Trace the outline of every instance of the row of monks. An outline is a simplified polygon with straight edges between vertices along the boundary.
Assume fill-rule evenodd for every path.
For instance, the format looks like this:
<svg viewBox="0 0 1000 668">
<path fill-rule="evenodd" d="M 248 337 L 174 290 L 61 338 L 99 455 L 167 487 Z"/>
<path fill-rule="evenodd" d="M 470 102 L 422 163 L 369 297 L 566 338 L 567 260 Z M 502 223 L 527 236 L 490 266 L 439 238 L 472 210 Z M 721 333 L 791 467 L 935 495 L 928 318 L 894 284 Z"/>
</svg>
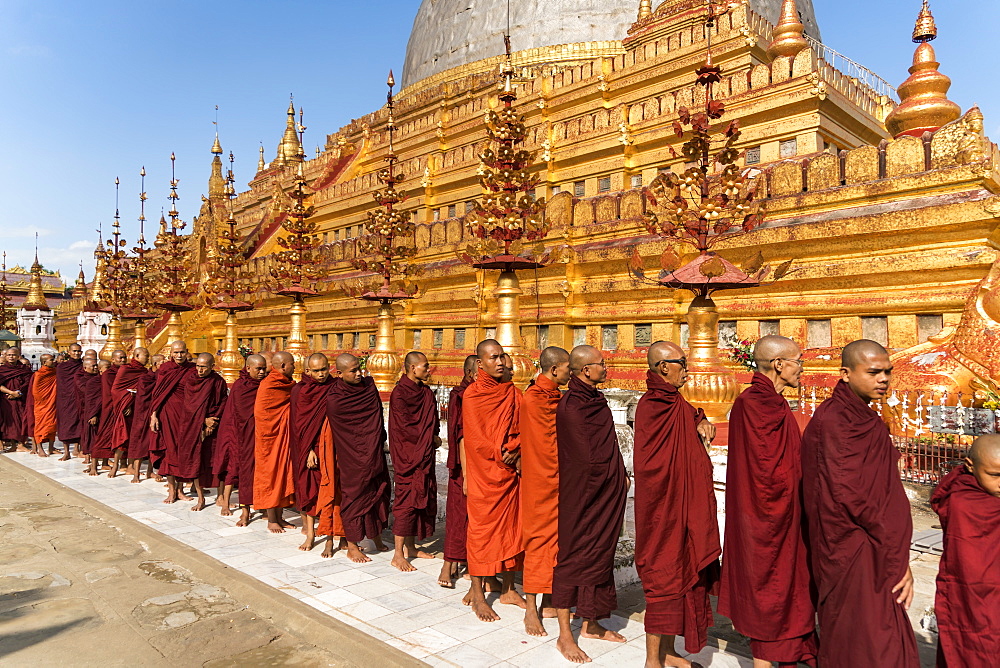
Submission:
<svg viewBox="0 0 1000 668">
<path fill-rule="evenodd" d="M 869 403 L 884 398 L 892 374 L 890 358 L 880 344 L 862 339 L 844 348 L 840 382 L 802 432 L 781 391 L 799 384 L 802 351 L 791 339 L 768 335 L 755 344 L 756 374 L 731 411 L 726 493 L 725 557 L 720 536 L 709 447 L 716 428 L 678 392 L 687 379 L 685 351 L 671 342 L 658 342 L 648 349 L 647 390 L 636 407 L 634 450 L 635 562 L 645 596 L 646 668 L 693 665 L 674 649 L 679 634 L 692 654 L 704 646 L 714 619 L 709 595 L 718 595 L 718 608 L 749 641 L 756 665 L 919 666 L 915 636 L 906 612 L 914 595 L 908 555 L 913 523 L 889 432 Z M 205 489 L 218 486 L 216 502 L 224 516 L 241 507 L 240 526 L 263 512 L 274 534 L 290 527 L 282 512 L 293 505 L 302 516 L 305 551 L 326 535 L 325 558 L 343 550 L 354 562 L 370 561 L 361 544 L 367 538 L 378 551 L 392 514 L 393 566 L 412 572 L 411 559 L 433 557 L 417 545 L 434 535 L 437 513 L 436 449 L 440 446 L 438 409 L 426 356 L 412 351 L 390 399 L 387 431 L 380 395 L 353 355 L 308 357 L 301 382 L 294 382 L 292 355 L 249 356 L 238 380 L 228 389 L 207 352 L 192 359 L 183 342 L 175 342 L 167 359 L 136 348 L 129 361 L 118 351 L 107 366 L 74 344 L 61 362 L 46 356 L 33 375 L 14 348 L 2 354 L 0 416 L 4 439 L 24 443 L 30 434 L 36 455 L 52 454 L 56 437 L 85 458 L 86 472 L 96 476 L 104 459 L 112 478 L 126 459 L 135 483 L 155 473 L 167 483 L 166 503 L 197 499 L 192 511 L 206 508 Z M 620 643 L 626 638 L 599 623 L 618 607 L 613 570 L 631 479 L 620 454 L 612 412 L 599 388 L 608 375 L 602 352 L 590 346 L 541 351 L 538 374 L 523 393 L 510 382 L 512 365 L 499 342 L 486 339 L 465 362 L 463 382 L 451 391 L 447 417 L 449 481 L 440 586 L 450 588 L 466 573 L 472 583 L 464 601 L 484 623 L 500 619 L 493 602 L 523 608 L 526 633 L 546 636 L 541 618 L 558 617 L 558 648 L 570 662 L 590 662 L 571 630 L 571 612 L 584 621 L 579 635 Z M 1000 436 L 978 439 L 964 464 L 945 477 L 932 498 L 946 533 L 937 597 L 940 666 L 995 666 L 1000 624 Z M 523 597 L 514 584 L 516 572 L 522 572 Z"/>
</svg>

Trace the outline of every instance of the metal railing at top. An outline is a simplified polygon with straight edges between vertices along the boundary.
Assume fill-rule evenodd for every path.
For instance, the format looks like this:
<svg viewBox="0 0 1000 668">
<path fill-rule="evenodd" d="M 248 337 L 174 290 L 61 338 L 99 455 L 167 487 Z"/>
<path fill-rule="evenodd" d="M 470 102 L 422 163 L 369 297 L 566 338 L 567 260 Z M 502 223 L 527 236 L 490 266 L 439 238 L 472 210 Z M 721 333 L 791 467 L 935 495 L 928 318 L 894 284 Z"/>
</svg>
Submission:
<svg viewBox="0 0 1000 668">
<path fill-rule="evenodd" d="M 880 403 L 873 406 L 889 427 L 893 442 L 901 454 L 899 465 L 903 480 L 914 483 L 933 485 L 944 475 L 961 462 L 975 437 L 1000 432 L 1000 410 L 978 407 L 982 403 L 976 394 L 938 392 L 930 390 L 890 390 L 889 396 Z M 799 389 L 797 412 L 811 418 L 819 404 L 831 395 L 832 388 L 803 385 Z"/>
<path fill-rule="evenodd" d="M 807 40 L 819 59 L 823 60 L 829 66 L 871 88 L 876 94 L 885 96 L 898 103 L 898 94 L 896 88 L 871 70 L 806 34 Z"/>
</svg>

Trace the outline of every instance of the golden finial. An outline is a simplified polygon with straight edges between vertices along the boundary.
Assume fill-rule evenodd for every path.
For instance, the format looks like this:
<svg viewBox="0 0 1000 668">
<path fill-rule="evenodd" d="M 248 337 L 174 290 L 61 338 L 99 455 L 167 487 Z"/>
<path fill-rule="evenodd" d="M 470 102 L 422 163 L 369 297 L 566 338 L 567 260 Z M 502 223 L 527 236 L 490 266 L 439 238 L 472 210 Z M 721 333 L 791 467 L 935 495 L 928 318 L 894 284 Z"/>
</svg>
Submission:
<svg viewBox="0 0 1000 668">
<path fill-rule="evenodd" d="M 912 41 L 916 43 L 927 43 L 937 38 L 937 30 L 934 18 L 929 8 L 928 0 L 923 0 L 922 8 L 918 16 L 912 36 Z"/>
<path fill-rule="evenodd" d="M 72 297 L 77 298 L 86 297 L 87 292 L 85 275 L 82 262 L 80 262 L 80 270 L 72 292 Z"/>
<path fill-rule="evenodd" d="M 28 310 L 48 310 L 48 306 L 44 294 L 42 287 L 41 273 L 41 266 L 38 260 L 38 236 L 36 232 L 35 237 L 35 256 L 30 272 L 31 274 L 28 291 L 21 308 Z"/>
<path fill-rule="evenodd" d="M 276 159 L 277 164 L 284 165 L 295 162 L 300 162 L 304 156 L 301 146 L 295 120 L 295 112 L 294 99 L 290 96 L 290 103 L 287 112 L 286 127 L 277 152 L 278 156 Z"/>
<path fill-rule="evenodd" d="M 767 51 L 768 55 L 773 59 L 781 56 L 792 57 L 810 46 L 803 35 L 804 27 L 799 17 L 797 6 L 795 0 L 783 0 L 780 17 L 772 32 L 772 40 Z"/>
<path fill-rule="evenodd" d="M 935 52 L 930 42 L 936 34 L 933 18 L 925 1 L 917 20 L 913 40 L 918 42 L 909 71 L 910 75 L 898 89 L 901 102 L 888 116 L 885 121 L 886 128 L 893 137 L 907 135 L 920 137 L 924 132 L 933 131 L 961 116 L 961 108 L 946 97 L 951 84 L 951 79 L 939 71 Z"/>
<path fill-rule="evenodd" d="M 637 20 L 640 21 L 650 17 L 652 14 L 652 4 L 651 0 L 640 0 Z"/>
<path fill-rule="evenodd" d="M 218 132 L 216 132 L 215 137 L 214 143 L 212 147 L 211 152 L 216 155 L 222 155 L 223 151 L 219 139 Z"/>
<path fill-rule="evenodd" d="M 217 199 L 225 196 L 225 181 L 222 170 L 222 162 L 221 158 L 223 151 L 219 139 L 218 132 L 216 132 L 214 143 L 211 150 L 212 155 L 211 174 L 208 183 L 208 194 L 209 198 Z"/>
<path fill-rule="evenodd" d="M 395 85 L 395 81 L 392 68 L 391 70 L 390 68 L 389 74 L 387 80 L 387 85 L 390 89 L 394 87 Z"/>
<path fill-rule="evenodd" d="M 266 163 L 264 157 L 264 147 L 261 145 L 259 148 L 259 157 L 257 169 L 258 174 L 262 172 L 266 169 Z"/>
</svg>

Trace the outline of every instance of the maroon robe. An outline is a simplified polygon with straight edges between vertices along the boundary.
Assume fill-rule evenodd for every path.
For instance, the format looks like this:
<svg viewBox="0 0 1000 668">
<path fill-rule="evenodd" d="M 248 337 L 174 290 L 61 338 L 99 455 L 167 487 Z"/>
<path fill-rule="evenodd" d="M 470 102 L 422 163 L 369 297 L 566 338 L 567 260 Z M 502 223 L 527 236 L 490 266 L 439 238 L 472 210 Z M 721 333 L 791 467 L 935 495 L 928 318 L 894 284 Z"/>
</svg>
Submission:
<svg viewBox="0 0 1000 668">
<path fill-rule="evenodd" d="M 801 442 L 799 429 L 788 403 L 774 388 L 773 382 L 764 374 L 754 373 L 750 387 L 737 398 L 730 415 L 726 494 L 727 518 L 718 611 L 731 619 L 737 631 L 749 637 L 754 657 L 780 663 L 814 662 L 817 649 L 815 639 L 815 610 L 802 527 L 800 488 L 801 478 Z"/>
<path fill-rule="evenodd" d="M 220 417 L 227 390 L 224 379 L 214 370 L 204 377 L 199 377 L 196 371 L 185 376 L 175 389 L 172 397 L 165 403 L 160 416 L 161 434 L 164 444 L 164 458 L 160 468 L 161 474 L 184 480 L 200 479 L 203 484 L 211 485 L 211 449 L 215 435 L 203 436 L 206 418 Z"/>
<path fill-rule="evenodd" d="M 6 395 L 0 396 L 0 439 L 25 443 L 28 436 L 28 424 L 26 416 L 26 408 L 32 371 L 29 366 L 18 360 L 12 365 L 0 364 L 0 384 L 9 390 L 21 392 L 21 396 L 17 398 L 10 398 Z"/>
<path fill-rule="evenodd" d="M 320 453 L 318 448 L 322 429 L 327 419 L 327 396 L 330 386 L 330 378 L 323 383 L 319 383 L 310 376 L 304 374 L 301 380 L 291 389 L 290 426 L 290 453 L 294 478 L 295 500 L 299 511 L 312 516 L 317 515 L 317 501 L 322 477 L 320 468 L 309 469 L 307 465 L 309 452 L 314 452 L 319 459 Z"/>
<path fill-rule="evenodd" d="M 119 368 L 111 389 L 111 428 L 110 447 L 112 451 L 122 448 L 127 448 L 131 426 L 133 420 L 136 395 L 135 391 L 139 385 L 141 380 L 150 373 L 146 367 L 134 359 Z M 128 409 L 128 415 L 124 414 Z"/>
<path fill-rule="evenodd" d="M 939 633 L 938 667 L 989 668 L 997 665 L 1000 655 L 1000 499 L 982 489 L 973 475 L 962 464 L 943 478 L 932 494 L 931 505 L 940 518 L 944 534 L 943 552 L 936 583 L 935 609 Z"/>
<path fill-rule="evenodd" d="M 154 435 L 149 428 L 149 420 L 151 412 L 151 405 L 152 391 L 157 378 L 157 372 L 150 372 L 137 380 L 133 411 L 132 421 L 128 436 L 128 459 L 142 459 L 150 456 L 150 445 Z"/>
<path fill-rule="evenodd" d="M 600 391 L 574 376 L 569 383 L 567 392 L 561 397 L 556 413 L 556 425 L 559 471 L 559 498 L 574 500 L 560 505 L 558 517 L 558 554 L 552 582 L 552 605 L 557 608 L 576 608 L 577 616 L 590 620 L 607 618 L 618 605 L 614 581 L 614 558 L 623 521 L 627 497 L 627 474 L 619 447 L 613 416 L 606 399 Z"/>
<path fill-rule="evenodd" d="M 328 415 L 333 434 L 341 493 L 340 511 L 345 535 L 348 541 L 357 543 L 366 538 L 372 539 L 380 536 L 388 521 L 390 492 L 390 481 L 385 454 L 386 434 L 384 427 L 382 401 L 373 379 L 365 376 L 358 384 L 352 385 L 338 378 L 331 383 L 328 392 Z"/>
<path fill-rule="evenodd" d="M 436 400 L 433 391 L 426 385 L 417 383 L 404 376 L 398 382 L 390 395 L 389 434 L 390 454 L 394 473 L 393 534 L 397 536 L 413 536 L 423 540 L 434 533 L 437 505 L 434 438 L 437 434 L 439 426 Z"/>
<path fill-rule="evenodd" d="M 636 543 L 635 557 L 646 600 L 645 629 L 648 634 L 684 635 L 686 650 L 691 653 L 699 652 L 707 641 L 707 630 L 713 623 L 709 594 L 717 590 L 721 549 L 711 460 L 696 429 L 705 414 L 690 405 L 675 387 L 666 382 L 658 373 L 648 371 L 647 390 L 636 406 L 634 455 Z"/>
<path fill-rule="evenodd" d="M 113 456 L 113 450 L 111 443 L 114 421 L 113 411 L 112 390 L 113 385 L 121 366 L 112 364 L 101 376 L 101 417 L 98 431 L 91 454 L 95 457 L 105 459 Z"/>
<path fill-rule="evenodd" d="M 160 469 L 163 464 L 168 447 L 175 448 L 179 432 L 183 431 L 185 423 L 191 421 L 186 418 L 187 412 L 183 387 L 184 381 L 197 373 L 193 362 L 188 362 L 178 365 L 171 359 L 167 359 L 160 366 L 155 375 L 156 379 L 150 394 L 148 409 L 150 414 L 156 413 L 160 424 L 158 433 L 150 430 L 147 438 L 149 454 L 155 468 Z M 172 416 L 169 427 L 164 425 L 164 417 Z"/>
<path fill-rule="evenodd" d="M 464 490 L 464 477 L 461 465 L 460 442 L 464 434 L 462 418 L 462 397 L 465 390 L 473 381 L 465 376 L 460 384 L 451 390 L 448 408 L 448 446 L 447 467 L 449 471 L 448 491 L 446 503 L 446 515 L 444 549 L 444 559 L 451 562 L 465 562 L 467 557 L 466 538 L 468 520 L 466 500 Z"/>
<path fill-rule="evenodd" d="M 100 427 L 102 401 L 101 392 L 101 374 L 89 374 L 81 371 L 76 380 L 80 402 L 79 410 L 81 422 L 80 443 L 81 449 L 84 454 L 93 456 L 93 450 Z M 98 421 L 95 425 L 89 425 L 89 420 L 96 417 Z"/>
<path fill-rule="evenodd" d="M 253 411 L 260 380 L 253 379 L 246 370 L 241 370 L 239 377 L 233 384 L 228 395 L 217 430 L 212 467 L 213 473 L 222 483 L 239 487 L 239 500 L 242 505 L 252 505 L 253 493 L 255 436 Z"/>
<path fill-rule="evenodd" d="M 58 439 L 65 444 L 72 444 L 79 443 L 81 438 L 82 424 L 80 412 L 81 407 L 77 384 L 77 376 L 83 373 L 82 368 L 82 360 L 69 359 L 56 364 L 57 377 L 57 433 Z"/>
<path fill-rule="evenodd" d="M 841 380 L 830 397 L 816 411 L 802 436 L 803 503 L 813 575 L 818 592 L 819 633 L 821 638 L 819 666 L 892 666 L 896 668 L 915 668 L 919 666 L 915 635 L 906 612 L 891 590 L 907 573 L 912 527 L 911 511 L 898 471 L 899 451 L 893 446 L 888 429 L 879 416 Z"/>
</svg>

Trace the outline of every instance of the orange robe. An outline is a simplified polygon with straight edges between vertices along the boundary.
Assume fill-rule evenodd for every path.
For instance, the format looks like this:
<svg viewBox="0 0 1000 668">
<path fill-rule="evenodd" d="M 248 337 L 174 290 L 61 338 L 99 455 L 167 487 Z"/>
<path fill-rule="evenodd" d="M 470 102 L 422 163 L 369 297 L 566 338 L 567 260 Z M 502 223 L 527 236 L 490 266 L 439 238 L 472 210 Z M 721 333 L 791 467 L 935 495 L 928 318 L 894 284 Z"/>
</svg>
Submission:
<svg viewBox="0 0 1000 668">
<path fill-rule="evenodd" d="M 324 418 L 317 445 L 317 453 L 319 460 L 321 478 L 317 497 L 316 510 L 319 518 L 316 534 L 340 537 L 345 536 L 340 512 L 341 498 L 337 470 L 333 435 L 329 420 Z"/>
<path fill-rule="evenodd" d="M 519 477 L 515 468 L 503 463 L 503 453 L 517 451 L 520 447 L 520 406 L 522 398 L 520 391 L 511 383 L 500 383 L 480 369 L 476 381 L 467 388 L 463 397 L 464 436 L 466 457 L 467 505 L 468 513 L 467 552 L 469 573 L 474 576 L 491 576 L 502 572 L 520 570 L 523 559 Z"/>
<path fill-rule="evenodd" d="M 255 433 L 255 453 L 256 465 L 253 484 L 254 490 L 253 497 L 254 507 L 258 509 L 283 508 L 293 504 L 294 480 L 290 454 L 290 397 L 296 381 L 273 369 L 261 382 L 257 394 L 254 407 Z"/>
<path fill-rule="evenodd" d="M 54 367 L 41 366 L 32 378 L 30 391 L 31 395 L 32 414 L 28 417 L 32 427 L 29 435 L 33 438 L 34 442 L 39 445 L 49 441 L 55 440 L 57 424 L 56 399 L 56 371 Z"/>
<path fill-rule="evenodd" d="M 559 484 L 558 451 L 556 437 L 556 412 L 561 395 L 557 384 L 542 374 L 524 392 L 520 417 L 521 447 L 521 496 L 524 561 L 523 583 L 525 592 L 537 594 L 552 593 L 553 572 L 558 551 L 558 500 Z"/>
</svg>

